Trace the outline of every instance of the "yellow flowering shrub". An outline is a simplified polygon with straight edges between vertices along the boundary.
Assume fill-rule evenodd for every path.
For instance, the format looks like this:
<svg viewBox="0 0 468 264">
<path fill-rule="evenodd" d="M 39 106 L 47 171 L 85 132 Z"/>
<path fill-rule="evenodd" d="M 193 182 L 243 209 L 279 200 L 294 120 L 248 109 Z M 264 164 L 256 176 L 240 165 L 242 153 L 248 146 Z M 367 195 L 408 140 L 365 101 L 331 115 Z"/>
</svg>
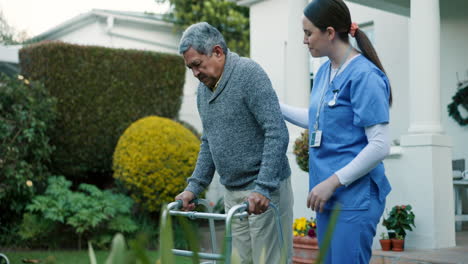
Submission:
<svg viewBox="0 0 468 264">
<path fill-rule="evenodd" d="M 174 197 L 186 187 L 186 180 L 194 170 L 199 150 L 200 142 L 192 132 L 177 122 L 162 117 L 150 116 L 137 121 L 127 128 L 117 143 L 113 158 L 114 178 L 119 179 L 131 193 L 132 198 L 150 211 L 155 212 L 159 211 L 163 203 L 173 201 Z"/>
<path fill-rule="evenodd" d="M 302 217 L 294 220 L 293 227 L 293 235 L 296 236 L 305 236 L 307 235 L 311 237 L 316 237 L 316 220 L 311 217 L 310 219 L 304 218 L 306 217 Z"/>
</svg>

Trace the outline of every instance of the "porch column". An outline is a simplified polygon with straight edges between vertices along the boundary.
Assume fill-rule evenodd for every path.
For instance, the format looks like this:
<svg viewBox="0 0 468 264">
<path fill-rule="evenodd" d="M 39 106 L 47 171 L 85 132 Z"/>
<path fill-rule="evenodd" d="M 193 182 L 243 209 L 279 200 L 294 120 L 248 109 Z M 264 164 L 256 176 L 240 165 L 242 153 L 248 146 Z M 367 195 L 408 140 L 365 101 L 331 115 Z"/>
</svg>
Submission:
<svg viewBox="0 0 468 264">
<path fill-rule="evenodd" d="M 416 133 L 441 133 L 443 130 L 441 125 L 440 96 L 440 23 L 439 0 L 411 0 L 411 11 L 409 37 L 410 51 L 409 55 L 410 71 L 410 103 L 409 107 L 410 111 L 410 124 L 409 131 L 411 134 Z"/>
<path fill-rule="evenodd" d="M 284 86 L 285 92 L 285 103 L 295 106 L 308 108 L 309 106 L 310 85 L 309 52 L 306 45 L 303 44 L 304 34 L 302 27 L 302 18 L 303 10 L 309 1 L 307 0 L 289 0 L 288 4 L 289 10 L 287 21 L 287 38 L 285 42 L 285 64 L 283 69 L 285 73 L 285 82 Z"/>
<path fill-rule="evenodd" d="M 440 17 L 439 0 L 411 0 L 411 11 L 409 37 L 410 85 L 409 97 L 410 121 L 408 134 L 401 137 L 402 158 L 399 162 L 403 169 L 399 173 L 390 175 L 395 192 L 402 195 L 397 198 L 392 196 L 392 202 L 396 201 L 397 204 L 411 204 L 414 208 L 416 227 L 413 232 L 408 232 L 407 243 L 408 248 L 439 248 L 455 246 L 455 231 L 453 193 L 451 165 L 451 140 L 449 136 L 443 134 L 443 129 L 441 124 L 440 69 Z"/>
</svg>

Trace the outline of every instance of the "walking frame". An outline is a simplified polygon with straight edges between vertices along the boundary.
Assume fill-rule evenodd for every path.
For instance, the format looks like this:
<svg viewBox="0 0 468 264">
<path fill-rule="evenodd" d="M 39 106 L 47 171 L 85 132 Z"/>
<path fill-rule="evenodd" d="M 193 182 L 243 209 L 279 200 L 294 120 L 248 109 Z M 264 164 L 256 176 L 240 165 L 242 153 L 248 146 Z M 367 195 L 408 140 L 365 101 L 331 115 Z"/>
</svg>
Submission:
<svg viewBox="0 0 468 264">
<path fill-rule="evenodd" d="M 9 264 L 9 260 L 6 255 L 5 255 L 1 253 L 0 254 L 0 263 L 2 263 Z"/>
<path fill-rule="evenodd" d="M 248 210 L 249 204 L 246 202 L 234 206 L 225 214 L 212 213 L 212 208 L 206 199 L 194 199 L 193 203 L 204 206 L 207 210 L 207 212 L 190 211 L 179 211 L 182 207 L 182 200 L 178 200 L 167 205 L 167 209 L 164 214 L 167 212 L 171 215 L 183 216 L 193 220 L 194 219 L 207 219 L 209 222 L 210 238 L 211 236 L 212 253 L 200 252 L 197 253 L 200 259 L 212 260 L 214 262 L 203 262 L 206 263 L 218 263 L 215 261 L 222 261 L 226 264 L 231 264 L 232 248 L 232 221 L 237 218 L 240 219 L 244 219 L 248 218 Z M 217 248 L 215 228 L 214 220 L 225 220 L 224 255 L 217 253 Z M 273 209 L 280 239 L 280 249 L 283 244 L 283 239 L 279 213 L 277 208 L 272 202 L 269 206 Z M 173 254 L 179 256 L 192 257 L 195 253 L 192 251 L 176 249 L 172 249 Z"/>
</svg>

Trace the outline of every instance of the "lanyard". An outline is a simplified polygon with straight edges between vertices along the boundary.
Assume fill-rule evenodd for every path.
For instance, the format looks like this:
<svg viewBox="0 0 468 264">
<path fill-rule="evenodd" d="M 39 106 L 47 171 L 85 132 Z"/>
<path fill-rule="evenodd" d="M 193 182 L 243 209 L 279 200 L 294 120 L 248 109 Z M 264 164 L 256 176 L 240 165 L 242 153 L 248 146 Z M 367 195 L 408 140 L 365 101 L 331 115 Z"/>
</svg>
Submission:
<svg viewBox="0 0 468 264">
<path fill-rule="evenodd" d="M 319 104 L 317 109 L 315 122 L 314 127 L 314 131 L 317 131 L 319 127 L 319 120 L 321 109 L 323 105 L 325 93 L 327 89 L 335 79 L 337 74 L 339 73 L 343 65 L 346 61 L 350 54 L 352 49 L 352 46 L 350 45 L 345 56 L 341 62 L 340 65 L 337 70 L 333 77 L 333 79 L 331 79 L 331 63 L 330 64 L 330 74 L 326 76 L 328 77 L 328 79 L 324 84 L 321 92 L 321 96 Z M 331 82 L 329 81 L 332 80 Z"/>
</svg>

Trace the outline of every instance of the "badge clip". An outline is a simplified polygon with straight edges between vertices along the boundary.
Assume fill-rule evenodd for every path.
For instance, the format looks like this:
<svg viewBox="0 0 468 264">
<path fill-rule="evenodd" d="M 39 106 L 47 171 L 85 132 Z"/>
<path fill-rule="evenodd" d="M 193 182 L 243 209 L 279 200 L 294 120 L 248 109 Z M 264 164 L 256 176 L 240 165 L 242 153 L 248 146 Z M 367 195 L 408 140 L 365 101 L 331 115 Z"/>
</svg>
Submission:
<svg viewBox="0 0 468 264">
<path fill-rule="evenodd" d="M 333 90 L 334 95 L 332 100 L 329 101 L 328 104 L 329 107 L 334 107 L 336 104 L 337 97 L 339 90 L 340 89 L 337 89 Z"/>
</svg>

